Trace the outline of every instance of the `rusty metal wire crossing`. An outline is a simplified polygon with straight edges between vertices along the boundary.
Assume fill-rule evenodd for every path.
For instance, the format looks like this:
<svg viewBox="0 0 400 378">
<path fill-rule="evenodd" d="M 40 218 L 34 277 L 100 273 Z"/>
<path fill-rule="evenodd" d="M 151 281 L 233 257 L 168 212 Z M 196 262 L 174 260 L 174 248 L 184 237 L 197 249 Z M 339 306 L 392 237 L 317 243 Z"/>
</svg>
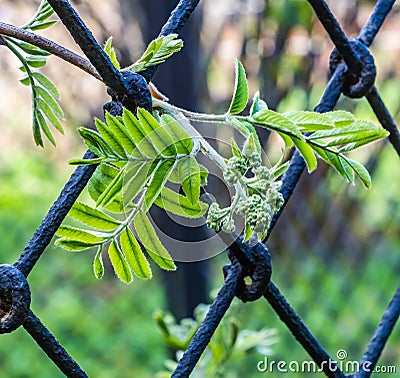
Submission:
<svg viewBox="0 0 400 378">
<path fill-rule="evenodd" d="M 229 246 L 228 255 L 232 263 L 224 268 L 225 280 L 206 317 L 180 360 L 172 377 L 188 377 L 193 370 L 216 329 L 235 296 L 245 302 L 265 299 L 315 362 L 328 377 L 346 377 L 296 313 L 275 284 L 271 280 L 271 258 L 263 242 L 251 247 L 239 237 L 234 240 L 228 239 Z M 39 346 L 67 377 L 87 377 L 86 373 L 68 353 L 30 308 L 30 291 L 27 278 L 77 198 L 88 182 L 95 169 L 96 165 L 86 165 L 76 169 L 18 259 L 13 265 L 0 265 L 0 312 L 9 314 L 0 321 L 0 333 L 11 333 L 22 325 Z M 335 46 L 330 59 L 331 76 L 319 104 L 315 108 L 316 112 L 324 113 L 333 109 L 342 94 L 354 98 L 366 98 L 380 123 L 390 133 L 389 141 L 400 157 L 400 134 L 390 113 L 385 106 L 374 83 L 376 74 L 374 60 L 368 48 L 373 41 L 394 4 L 395 0 L 378 0 L 369 18 L 356 39 L 349 40 L 324 0 L 308 0 L 316 15 L 330 37 Z M 115 69 L 89 30 L 67 0 L 47 0 L 55 11 L 76 42 L 102 77 L 103 81 L 126 106 L 130 107 L 133 99 L 140 99 L 143 94 L 140 88 L 131 85 L 121 73 Z M 356 377 L 369 377 L 380 356 L 400 314 L 400 285 L 383 314 L 359 365 L 368 367 L 351 376 Z M 200 0 L 180 0 L 161 30 L 160 36 L 180 32 Z M 289 200 L 306 166 L 300 154 L 296 151 L 284 176 L 281 190 L 286 204 Z M 150 81 L 157 68 L 152 67 L 142 74 L 146 81 Z M 280 212 L 275 215 L 268 232 L 268 238 L 283 210 L 283 205 Z M 244 277 L 250 277 L 253 281 L 248 287 L 244 283 Z M 83 158 L 93 158 L 93 154 L 88 150 Z"/>
</svg>

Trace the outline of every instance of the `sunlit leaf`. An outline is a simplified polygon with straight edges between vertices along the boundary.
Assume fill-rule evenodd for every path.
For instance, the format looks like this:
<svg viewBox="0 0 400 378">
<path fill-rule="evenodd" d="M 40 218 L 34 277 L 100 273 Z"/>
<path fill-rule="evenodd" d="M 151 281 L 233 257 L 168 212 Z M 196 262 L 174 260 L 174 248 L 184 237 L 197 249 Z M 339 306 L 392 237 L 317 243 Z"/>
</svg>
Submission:
<svg viewBox="0 0 400 378">
<path fill-rule="evenodd" d="M 169 270 L 175 270 L 176 267 L 171 257 L 165 248 L 161 243 L 151 223 L 145 213 L 140 210 L 134 219 L 134 226 L 138 236 L 140 240 L 144 246 L 147 252 L 156 264 L 158 264 L 162 269 Z"/>
<path fill-rule="evenodd" d="M 95 258 L 93 264 L 93 270 L 94 274 L 97 279 L 101 279 L 103 277 L 104 273 L 104 266 L 102 256 L 102 246 L 99 246 L 99 248 L 95 256 Z"/>
<path fill-rule="evenodd" d="M 110 245 L 108 250 L 108 254 L 115 273 L 118 278 L 123 282 L 127 284 L 131 282 L 133 278 L 130 268 L 117 243 L 114 239 Z"/>
<path fill-rule="evenodd" d="M 244 68 L 241 62 L 236 59 L 235 64 L 235 83 L 233 96 L 228 111 L 229 114 L 237 114 L 243 111 L 247 104 L 248 98 L 248 87 L 246 75 Z"/>
<path fill-rule="evenodd" d="M 135 148 L 135 143 L 133 139 L 130 135 L 123 122 L 119 121 L 117 117 L 112 116 L 108 111 L 105 116 L 107 124 L 109 128 L 112 132 L 114 136 L 114 138 L 118 140 L 119 144 L 122 146 L 125 151 L 126 155 L 130 155 Z"/>
<path fill-rule="evenodd" d="M 126 158 L 127 156 L 124 148 L 118 139 L 111 130 L 107 124 L 103 122 L 98 119 L 95 119 L 95 123 L 96 127 L 100 134 L 111 148 L 122 158 Z"/>
<path fill-rule="evenodd" d="M 80 252 L 96 246 L 98 244 L 93 244 L 85 242 L 73 240 L 66 238 L 60 238 L 55 241 L 55 245 L 59 246 L 64 249 L 68 251 L 75 252 Z"/>
<path fill-rule="evenodd" d="M 125 172 L 122 168 L 106 188 L 100 195 L 97 200 L 96 206 L 103 206 L 103 207 L 107 205 L 114 200 L 116 196 L 117 196 L 121 193 L 123 185 L 123 181 Z"/>
<path fill-rule="evenodd" d="M 292 138 L 293 142 L 300 153 L 304 159 L 306 163 L 308 168 L 308 172 L 311 172 L 315 170 L 317 166 L 317 160 L 311 147 L 305 142 L 297 139 L 298 138 Z"/>
<path fill-rule="evenodd" d="M 169 57 L 180 50 L 183 46 L 183 41 L 177 38 L 177 34 L 169 34 L 169 35 L 160 37 L 152 41 L 147 48 L 140 59 L 133 64 L 126 68 L 134 72 L 139 72 L 150 66 L 162 63 Z"/>
<path fill-rule="evenodd" d="M 121 67 L 116 56 L 116 54 L 115 50 L 112 45 L 113 38 L 111 37 L 109 37 L 106 42 L 104 48 L 104 50 L 110 59 L 113 65 L 119 70 L 121 69 Z"/>
<path fill-rule="evenodd" d="M 196 204 L 199 201 L 201 180 L 200 175 L 200 169 L 199 165 L 194 157 L 189 157 L 178 160 L 178 164 L 180 172 L 180 176 L 183 180 L 181 183 L 184 192 L 189 200 L 192 204 Z"/>
<path fill-rule="evenodd" d="M 136 276 L 143 279 L 149 279 L 153 276 L 148 262 L 140 246 L 132 232 L 126 227 L 121 234 L 120 238 L 121 248 L 131 269 Z"/>
<path fill-rule="evenodd" d="M 160 161 L 155 169 L 153 174 L 152 179 L 146 192 L 145 198 L 145 202 L 144 207 L 147 211 L 151 206 L 156 198 L 157 198 L 169 177 L 170 174 L 174 166 L 175 162 L 174 160 L 166 160 Z"/>
<path fill-rule="evenodd" d="M 113 230 L 120 225 L 120 221 L 113 218 L 103 212 L 91 207 L 90 206 L 78 201 L 76 201 L 71 209 L 68 214 L 72 217 L 80 222 L 96 229 L 106 231 Z"/>
<path fill-rule="evenodd" d="M 250 119 L 257 125 L 263 127 L 279 132 L 284 133 L 291 137 L 295 136 L 302 141 L 304 138 L 301 132 L 294 122 L 280 114 L 271 110 L 262 110 L 253 115 Z"/>
<path fill-rule="evenodd" d="M 127 205 L 133 201 L 146 185 L 147 179 L 152 172 L 152 162 L 134 162 L 129 164 L 126 168 L 126 172 L 124 177 L 123 188 L 122 196 L 124 205 Z"/>
<path fill-rule="evenodd" d="M 193 142 L 189 135 L 179 122 L 169 115 L 166 114 L 162 115 L 160 120 L 162 128 L 166 130 L 172 138 L 175 143 L 178 153 L 183 154 L 191 154 L 193 147 Z"/>
<path fill-rule="evenodd" d="M 174 214 L 185 217 L 190 218 L 198 218 L 204 215 L 208 208 L 208 205 L 198 200 L 194 205 L 189 201 L 187 197 L 183 196 L 168 188 L 164 187 L 161 191 L 159 196 L 154 203 L 158 206 Z"/>
<path fill-rule="evenodd" d="M 96 231 L 91 231 L 69 226 L 62 225 L 57 229 L 56 235 L 68 239 L 88 243 L 92 245 L 100 244 L 106 240 L 106 236 L 101 237 L 97 235 Z"/>
<path fill-rule="evenodd" d="M 284 116 L 296 124 L 300 128 L 302 132 L 311 132 L 321 130 L 332 129 L 335 125 L 333 121 L 330 117 L 325 114 L 318 113 L 314 112 L 302 111 L 297 112 L 291 112 L 283 113 Z"/>
<path fill-rule="evenodd" d="M 351 159 L 347 158 L 347 160 L 348 164 L 352 167 L 355 173 L 359 178 L 367 189 L 370 189 L 372 184 L 371 178 L 369 173 L 367 169 L 360 163 Z"/>
<path fill-rule="evenodd" d="M 268 106 L 266 102 L 260 98 L 260 92 L 258 91 L 257 90 L 253 97 L 253 101 L 250 110 L 250 114 L 251 116 L 261 110 L 267 110 L 268 108 Z"/>
</svg>

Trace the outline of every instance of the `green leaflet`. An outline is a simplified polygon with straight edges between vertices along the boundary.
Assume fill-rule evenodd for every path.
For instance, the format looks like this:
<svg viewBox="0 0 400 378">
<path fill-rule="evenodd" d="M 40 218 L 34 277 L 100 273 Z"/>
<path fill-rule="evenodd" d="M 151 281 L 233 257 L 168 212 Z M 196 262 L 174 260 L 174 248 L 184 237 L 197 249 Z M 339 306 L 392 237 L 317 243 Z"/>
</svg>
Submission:
<svg viewBox="0 0 400 378">
<path fill-rule="evenodd" d="M 37 24 L 30 27 L 30 30 L 35 31 L 39 30 L 46 29 L 56 24 L 59 21 L 53 20 L 55 21 L 50 21 L 44 22 L 40 24 Z"/>
<path fill-rule="evenodd" d="M 233 96 L 228 110 L 228 114 L 237 114 L 243 111 L 247 105 L 248 97 L 248 87 L 246 75 L 244 68 L 241 62 L 236 59 L 235 62 L 235 83 Z"/>
<path fill-rule="evenodd" d="M 168 188 L 164 187 L 161 191 L 159 196 L 154 203 L 158 206 L 174 214 L 188 218 L 198 218 L 204 215 L 208 209 L 208 205 L 198 200 L 194 205 L 189 201 L 187 197 L 183 196 Z"/>
<path fill-rule="evenodd" d="M 107 124 L 103 122 L 98 119 L 95 119 L 95 124 L 97 129 L 102 137 L 108 144 L 109 150 L 110 148 L 113 152 L 114 150 L 116 154 L 117 155 L 123 158 L 126 158 L 127 156 L 125 152 L 124 148 L 120 142 L 115 136 Z"/>
<path fill-rule="evenodd" d="M 29 43 L 18 41 L 18 47 L 28 54 L 36 56 L 48 56 L 52 54 L 48 52 Z"/>
<path fill-rule="evenodd" d="M 235 140 L 232 137 L 231 142 L 231 148 L 233 156 L 240 157 L 242 156 L 240 149 Z"/>
<path fill-rule="evenodd" d="M 42 1 L 38 9 L 32 19 L 26 23 L 27 24 L 21 26 L 22 29 L 26 29 L 35 30 L 35 28 L 42 27 L 42 29 L 44 25 L 46 20 L 55 12 L 47 1 Z"/>
<path fill-rule="evenodd" d="M 288 161 L 278 166 L 274 169 L 272 173 L 275 180 L 284 174 L 288 168 L 290 163 L 290 161 Z"/>
<path fill-rule="evenodd" d="M 99 248 L 95 256 L 95 258 L 93 264 L 93 270 L 94 274 L 97 279 L 101 279 L 103 277 L 104 273 L 104 266 L 102 256 L 102 246 L 99 246 Z"/>
<path fill-rule="evenodd" d="M 122 196 L 123 202 L 125 206 L 129 205 L 136 197 L 146 185 L 148 177 L 151 175 L 153 166 L 152 162 L 134 162 L 126 165 L 126 171 L 125 175 L 123 179 L 123 187 Z"/>
<path fill-rule="evenodd" d="M 365 133 L 375 133 L 381 138 L 384 136 L 389 135 L 387 131 L 381 128 L 379 128 L 373 124 L 369 122 L 363 121 L 356 121 L 349 125 L 336 128 L 329 130 L 320 131 L 316 132 L 308 137 L 308 138 L 313 140 L 317 139 L 328 138 L 340 137 L 352 135 L 355 139 L 359 135 L 362 138 Z"/>
<path fill-rule="evenodd" d="M 367 169 L 360 163 L 351 159 L 347 158 L 347 163 L 351 166 L 355 173 L 359 178 L 367 189 L 370 189 L 372 184 L 370 175 Z"/>
<path fill-rule="evenodd" d="M 297 139 L 298 138 L 293 138 L 292 140 L 298 150 L 304 159 L 307 165 L 308 171 L 309 173 L 315 170 L 317 166 L 317 160 L 311 147 L 305 142 Z"/>
<path fill-rule="evenodd" d="M 149 279 L 153 276 L 148 262 L 140 246 L 132 232 L 126 227 L 121 234 L 120 239 L 121 247 L 124 254 L 128 263 L 134 274 L 138 277 L 142 279 Z"/>
<path fill-rule="evenodd" d="M 343 177 L 345 177 L 349 183 L 354 184 L 354 172 L 352 166 L 347 162 L 347 158 L 343 156 L 339 155 L 338 154 L 338 159 L 341 165 L 342 169 L 344 173 Z"/>
<path fill-rule="evenodd" d="M 34 119 L 33 123 L 34 125 L 34 129 L 37 128 L 39 129 L 39 135 L 40 133 L 40 129 L 42 130 L 51 143 L 56 147 L 56 143 L 53 135 L 48 125 L 47 124 L 45 119 L 41 110 L 37 109 L 37 110 L 34 114 Z M 41 135 L 40 138 L 41 140 Z"/>
<path fill-rule="evenodd" d="M 32 128 L 35 144 L 43 147 L 44 146 L 42 137 L 41 132 L 41 128 L 40 119 L 37 115 L 37 112 L 34 111 L 32 115 Z M 52 143 L 54 142 L 52 141 L 51 141 Z"/>
<path fill-rule="evenodd" d="M 314 112 L 304 111 L 297 112 L 292 112 L 282 113 L 285 117 L 296 124 L 300 128 L 302 132 L 311 132 L 315 131 L 328 129 L 332 129 L 335 125 L 332 119 L 328 115 Z"/>
<path fill-rule="evenodd" d="M 46 117 L 53 125 L 59 132 L 63 134 L 64 132 L 63 128 L 55 112 L 45 100 L 40 97 L 37 97 L 36 100 L 37 107 L 42 110 Z"/>
<path fill-rule="evenodd" d="M 260 92 L 258 91 L 256 91 L 253 97 L 253 101 L 249 112 L 250 116 L 252 116 L 256 113 L 261 110 L 267 110 L 268 108 L 268 106 L 265 101 L 260 98 Z"/>
<path fill-rule="evenodd" d="M 253 234 L 253 232 L 250 225 L 246 222 L 244 233 L 244 237 L 243 241 L 245 242 L 249 241 L 251 237 Z"/>
<path fill-rule="evenodd" d="M 97 200 L 96 205 L 97 206 L 103 206 L 103 207 L 107 205 L 115 199 L 121 193 L 123 185 L 123 180 L 125 172 L 125 170 L 124 169 L 120 169 L 118 173 L 106 188 L 100 195 Z"/>
<path fill-rule="evenodd" d="M 135 116 L 134 114 L 125 108 L 123 110 L 123 120 L 126 127 L 130 136 L 133 140 L 136 145 L 136 149 L 133 152 L 134 157 L 146 156 L 148 158 L 153 159 L 157 157 L 159 153 L 152 144 L 146 137 L 146 132 L 143 128 L 143 126 Z"/>
<path fill-rule="evenodd" d="M 40 68 L 46 65 L 46 58 L 41 56 L 32 56 L 32 55 L 26 58 L 26 63 L 33 68 Z"/>
<path fill-rule="evenodd" d="M 340 175 L 346 179 L 349 183 L 354 183 L 354 174 L 351 166 L 347 163 L 343 157 L 338 154 L 325 150 L 322 154 L 320 153 L 314 148 L 325 161 L 336 169 Z"/>
<path fill-rule="evenodd" d="M 110 245 L 108 250 L 108 254 L 115 273 L 119 279 L 123 282 L 127 284 L 131 282 L 133 278 L 130 268 L 116 241 L 114 239 Z"/>
<path fill-rule="evenodd" d="M 104 138 L 98 133 L 92 130 L 82 127 L 77 129 L 88 148 L 96 155 L 100 157 L 104 156 L 105 157 L 117 157 L 116 153 L 112 149 Z"/>
<path fill-rule="evenodd" d="M 145 137 L 154 147 L 157 151 L 158 155 L 171 156 L 177 156 L 177 149 L 175 145 L 175 142 L 165 129 L 161 127 L 157 120 L 146 110 L 142 108 L 138 108 L 137 115 L 143 131 L 145 132 Z"/>
<path fill-rule="evenodd" d="M 253 137 L 256 144 L 257 150 L 260 154 L 261 152 L 261 146 L 259 140 L 258 135 L 255 128 L 252 124 L 252 123 L 247 120 L 241 119 L 240 120 L 232 116 L 231 116 L 227 118 L 227 121 L 247 139 L 251 133 L 252 135 L 253 133 Z"/>
<path fill-rule="evenodd" d="M 113 65 L 119 70 L 121 69 L 121 67 L 116 56 L 116 54 L 115 50 L 112 46 L 113 37 L 109 37 L 106 42 L 104 48 L 104 50 L 110 59 Z"/>
<path fill-rule="evenodd" d="M 57 117 L 63 118 L 65 116 L 61 107 L 50 92 L 45 88 L 40 86 L 36 86 L 35 89 L 37 93 L 50 107 L 53 111 Z"/>
<path fill-rule="evenodd" d="M 145 211 L 149 210 L 151 206 L 160 193 L 162 189 L 167 181 L 173 169 L 175 164 L 175 160 L 165 160 L 159 162 L 154 170 L 152 178 L 150 183 L 147 188 L 145 196 L 144 209 Z"/>
<path fill-rule="evenodd" d="M 49 91 L 52 95 L 54 97 L 57 99 L 60 97 L 59 91 L 53 82 L 45 76 L 39 72 L 32 72 L 32 75 L 36 81 Z"/>
<path fill-rule="evenodd" d="M 177 38 L 177 34 L 169 34 L 169 35 L 160 37 L 152 41 L 149 45 L 146 50 L 143 54 L 140 59 L 130 66 L 126 68 L 134 72 L 139 72 L 150 66 L 159 64 L 164 62 L 165 60 L 176 52 L 180 51 L 183 46 L 183 41 Z"/>
<path fill-rule="evenodd" d="M 176 267 L 171 257 L 165 248 L 161 243 L 151 223 L 145 213 L 140 210 L 134 219 L 134 226 L 138 236 L 140 240 L 144 246 L 147 252 L 155 263 L 163 269 L 168 270 L 175 270 Z"/>
<path fill-rule="evenodd" d="M 66 238 L 60 238 L 55 241 L 55 245 L 57 245 L 66 250 L 74 252 L 80 252 L 88 249 L 96 245 L 97 244 L 92 244 L 85 242 L 73 240 Z"/>
<path fill-rule="evenodd" d="M 181 185 L 184 180 L 187 177 L 181 176 L 181 170 L 179 166 L 179 161 L 182 159 L 180 159 L 177 164 L 176 164 L 169 177 L 169 181 L 175 183 L 176 183 Z M 203 186 L 207 185 L 208 172 L 207 168 L 200 164 L 199 163 L 200 174 L 200 178 L 201 186 Z"/>
<path fill-rule="evenodd" d="M 193 142 L 189 135 L 179 122 L 177 122 L 174 118 L 164 113 L 161 117 L 160 122 L 162 128 L 165 129 L 175 142 L 176 147 L 178 154 L 190 154 L 193 149 Z"/>
<path fill-rule="evenodd" d="M 268 128 L 275 131 L 286 134 L 291 138 L 296 137 L 301 140 L 304 140 L 304 136 L 300 131 L 296 124 L 287 118 L 280 114 L 271 110 L 262 110 L 251 116 L 249 121 L 254 123 L 259 126 Z"/>
<path fill-rule="evenodd" d="M 130 135 L 123 122 L 121 122 L 118 118 L 113 116 L 107 112 L 105 116 L 107 124 L 115 139 L 117 140 L 124 150 L 124 155 L 129 156 L 135 148 L 135 144 L 134 140 Z"/>
<path fill-rule="evenodd" d="M 69 215 L 80 222 L 96 229 L 104 231 L 109 231 L 113 230 L 118 227 L 122 223 L 102 212 L 83 203 L 76 201 L 70 211 Z"/>
<path fill-rule="evenodd" d="M 87 243 L 93 245 L 100 244 L 106 240 L 106 235 L 102 237 L 100 233 L 96 233 L 95 231 L 90 231 L 68 226 L 61 225 L 57 231 L 56 235 L 64 238 L 76 241 Z"/>
<path fill-rule="evenodd" d="M 377 139 L 376 135 L 372 135 L 372 136 L 357 140 L 356 142 L 351 143 L 344 145 L 341 147 L 339 149 L 340 152 L 347 152 L 356 149 L 369 143 L 377 140 Z"/>
<path fill-rule="evenodd" d="M 200 188 L 201 182 L 200 173 L 200 169 L 199 165 L 194 157 L 186 157 L 178 161 L 179 176 L 184 179 L 181 184 L 184 192 L 189 200 L 193 205 L 197 203 L 199 199 L 200 195 Z"/>
<path fill-rule="evenodd" d="M 342 110 L 336 110 L 338 111 L 333 111 L 325 113 L 324 114 L 330 118 L 334 123 L 336 128 L 346 126 L 352 123 L 356 120 L 352 113 Z"/>
</svg>

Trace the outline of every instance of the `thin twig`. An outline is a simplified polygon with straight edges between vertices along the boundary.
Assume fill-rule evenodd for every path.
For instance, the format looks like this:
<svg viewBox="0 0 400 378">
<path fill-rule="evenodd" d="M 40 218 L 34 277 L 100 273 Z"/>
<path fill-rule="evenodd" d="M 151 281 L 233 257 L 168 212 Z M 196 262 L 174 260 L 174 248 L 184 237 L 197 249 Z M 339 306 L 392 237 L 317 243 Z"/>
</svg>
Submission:
<svg viewBox="0 0 400 378">
<path fill-rule="evenodd" d="M 28 31 L 6 23 L 0 22 L 0 33 L 1 35 L 10 37 L 29 43 L 46 51 L 79 68 L 101 81 L 101 77 L 93 65 L 86 59 L 60 45 L 44 37 Z"/>
</svg>

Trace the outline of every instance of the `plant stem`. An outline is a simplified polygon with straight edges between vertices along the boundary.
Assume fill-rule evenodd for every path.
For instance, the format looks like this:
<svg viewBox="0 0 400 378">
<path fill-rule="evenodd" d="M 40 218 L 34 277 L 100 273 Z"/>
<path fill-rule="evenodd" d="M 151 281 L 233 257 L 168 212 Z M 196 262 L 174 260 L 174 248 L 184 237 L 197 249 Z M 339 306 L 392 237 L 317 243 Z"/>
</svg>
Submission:
<svg viewBox="0 0 400 378">
<path fill-rule="evenodd" d="M 220 122 L 224 123 L 227 122 L 227 115 L 225 114 L 220 115 L 200 113 L 190 111 L 173 105 L 167 102 L 154 98 L 153 99 L 153 107 L 160 107 L 164 109 L 169 110 L 176 113 L 180 113 L 189 119 L 194 121 L 215 122 Z"/>
<path fill-rule="evenodd" d="M 6 23 L 0 22 L 0 34 L 26 42 L 36 46 L 44 50 L 81 69 L 101 81 L 102 80 L 99 74 L 93 65 L 88 60 L 56 43 L 39 35 Z"/>
</svg>

